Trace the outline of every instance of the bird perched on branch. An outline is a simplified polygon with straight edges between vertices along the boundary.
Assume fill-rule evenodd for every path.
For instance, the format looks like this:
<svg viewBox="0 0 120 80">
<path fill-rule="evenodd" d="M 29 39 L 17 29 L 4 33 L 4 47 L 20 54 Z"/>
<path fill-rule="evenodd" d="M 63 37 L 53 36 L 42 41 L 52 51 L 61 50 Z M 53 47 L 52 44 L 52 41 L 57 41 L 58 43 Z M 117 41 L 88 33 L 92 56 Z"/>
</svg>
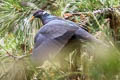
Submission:
<svg viewBox="0 0 120 80">
<path fill-rule="evenodd" d="M 89 33 L 80 27 L 79 26 L 79 25 L 71 21 L 60 18 L 57 17 L 47 13 L 48 12 L 46 12 L 42 10 L 40 10 L 36 11 L 33 15 L 33 16 L 31 20 L 34 18 L 38 18 L 42 20 L 43 25 L 38 32 L 35 37 L 34 42 L 35 43 L 33 51 L 31 58 L 34 63 L 38 64 L 42 64 L 45 60 L 50 60 L 48 59 L 53 58 L 65 51 L 65 53 L 66 55 L 72 51 L 76 48 L 80 46 L 78 46 L 82 40 L 85 41 L 96 43 L 99 43 L 99 40 L 98 40 L 93 36 Z"/>
</svg>

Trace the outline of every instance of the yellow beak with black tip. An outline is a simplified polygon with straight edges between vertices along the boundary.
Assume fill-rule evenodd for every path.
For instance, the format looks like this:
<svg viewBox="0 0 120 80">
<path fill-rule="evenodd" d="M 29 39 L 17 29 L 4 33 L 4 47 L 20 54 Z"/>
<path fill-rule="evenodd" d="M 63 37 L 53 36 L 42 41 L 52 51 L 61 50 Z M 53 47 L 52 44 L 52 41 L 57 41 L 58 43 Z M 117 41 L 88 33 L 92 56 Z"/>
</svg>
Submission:
<svg viewBox="0 0 120 80">
<path fill-rule="evenodd" d="M 32 16 L 30 20 L 30 21 L 34 21 L 32 20 L 36 17 Z"/>
</svg>

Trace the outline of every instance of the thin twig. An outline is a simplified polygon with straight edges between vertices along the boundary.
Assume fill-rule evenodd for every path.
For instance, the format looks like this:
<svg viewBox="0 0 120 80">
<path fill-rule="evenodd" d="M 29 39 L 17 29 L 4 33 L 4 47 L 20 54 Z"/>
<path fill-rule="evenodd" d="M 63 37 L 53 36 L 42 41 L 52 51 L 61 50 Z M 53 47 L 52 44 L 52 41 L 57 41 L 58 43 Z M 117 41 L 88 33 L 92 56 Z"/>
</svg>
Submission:
<svg viewBox="0 0 120 80">
<path fill-rule="evenodd" d="M 16 56 L 15 56 L 8 52 L 4 47 L 0 45 L 0 46 L 5 52 L 6 50 L 6 54 L 9 56 L 14 58 L 15 59 L 18 57 Z"/>
<path fill-rule="evenodd" d="M 29 57 L 31 54 L 27 55 L 23 55 L 17 58 L 19 59 L 16 60 L 20 60 L 26 57 Z"/>
<path fill-rule="evenodd" d="M 102 31 L 103 29 L 103 28 L 100 24 L 95 15 L 91 13 L 97 24 Z"/>
</svg>

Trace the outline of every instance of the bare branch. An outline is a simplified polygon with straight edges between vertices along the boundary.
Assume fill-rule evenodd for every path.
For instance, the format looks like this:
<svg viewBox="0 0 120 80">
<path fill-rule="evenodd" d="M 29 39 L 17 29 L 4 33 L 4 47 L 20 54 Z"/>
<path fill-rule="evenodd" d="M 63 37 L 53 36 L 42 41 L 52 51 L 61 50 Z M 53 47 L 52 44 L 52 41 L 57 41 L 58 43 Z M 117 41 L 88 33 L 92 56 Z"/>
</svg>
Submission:
<svg viewBox="0 0 120 80">
<path fill-rule="evenodd" d="M 94 15 L 106 13 L 114 12 L 115 10 L 119 10 L 120 12 L 120 8 L 119 7 L 117 8 L 105 8 L 98 10 L 96 10 L 92 12 L 84 12 L 72 13 L 74 15 L 79 15 L 83 14 L 90 15 L 94 14 Z"/>
</svg>

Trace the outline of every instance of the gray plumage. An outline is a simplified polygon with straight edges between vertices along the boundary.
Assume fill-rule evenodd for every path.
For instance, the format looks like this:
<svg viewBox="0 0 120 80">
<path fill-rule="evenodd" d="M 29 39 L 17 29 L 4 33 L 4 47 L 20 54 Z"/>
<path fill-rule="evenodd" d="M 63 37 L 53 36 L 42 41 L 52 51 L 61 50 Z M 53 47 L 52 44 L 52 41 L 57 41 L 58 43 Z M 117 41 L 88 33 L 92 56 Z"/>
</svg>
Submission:
<svg viewBox="0 0 120 80">
<path fill-rule="evenodd" d="M 42 21 L 43 25 L 38 32 L 35 37 L 35 39 L 34 43 L 35 43 L 32 56 L 31 57 L 32 61 L 37 64 L 42 64 L 45 60 L 49 60 L 51 56 L 52 58 L 54 57 L 59 54 L 60 54 L 61 50 L 62 52 L 66 46 L 67 45 L 71 44 L 71 40 L 74 40 L 75 44 L 79 44 L 78 41 L 79 39 L 79 41 L 84 40 L 90 42 L 99 42 L 96 38 L 80 27 L 75 23 L 71 21 L 59 18 L 55 16 L 53 16 L 41 10 L 37 11 L 33 16 L 37 17 L 35 18 L 40 18 Z M 73 48 L 78 47 L 78 45 L 74 45 Z"/>
</svg>

